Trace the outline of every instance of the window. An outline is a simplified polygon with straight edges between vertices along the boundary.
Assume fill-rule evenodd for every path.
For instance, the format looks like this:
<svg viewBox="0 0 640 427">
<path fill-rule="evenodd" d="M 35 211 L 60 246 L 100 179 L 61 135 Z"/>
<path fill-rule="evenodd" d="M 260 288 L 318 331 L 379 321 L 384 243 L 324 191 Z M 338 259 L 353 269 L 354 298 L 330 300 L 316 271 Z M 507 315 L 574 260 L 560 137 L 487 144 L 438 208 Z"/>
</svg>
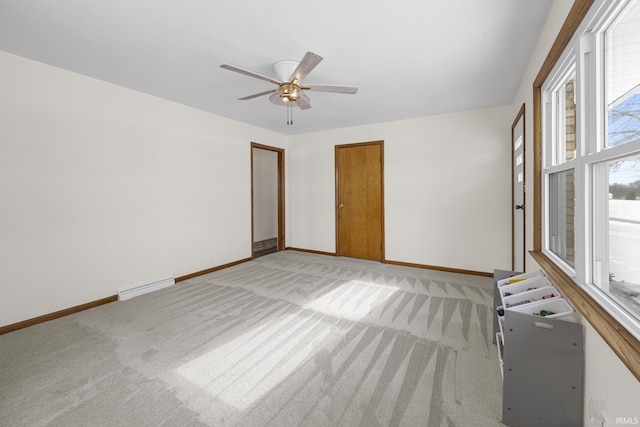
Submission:
<svg viewBox="0 0 640 427">
<path fill-rule="evenodd" d="M 640 339 L 640 0 L 596 0 L 553 69 L 542 85 L 542 210 L 542 251 L 634 335 Z"/>
<path fill-rule="evenodd" d="M 575 268 L 575 250 L 574 217 L 575 199 L 574 174 L 573 170 L 561 172 L 549 174 L 549 250 L 558 256 L 570 266 Z"/>
<path fill-rule="evenodd" d="M 639 267 L 640 257 L 640 156 L 634 156 L 626 159 L 610 162 L 606 165 L 609 191 L 607 226 L 608 248 L 608 275 L 607 280 L 610 294 L 618 303 L 627 308 L 638 318 L 640 318 L 640 271 Z"/>
<path fill-rule="evenodd" d="M 557 124 L 554 129 L 555 133 L 554 137 L 553 164 L 561 164 L 566 162 L 575 158 L 576 144 L 576 138 L 575 121 L 576 117 L 575 82 L 575 72 L 572 72 L 562 83 L 560 87 L 554 91 L 553 109 L 554 119 Z"/>
<path fill-rule="evenodd" d="M 617 14 L 614 20 L 604 33 L 606 96 L 607 120 L 607 135 L 605 147 L 609 148 L 640 139 L 640 7 L 637 1 L 634 1 Z"/>
</svg>

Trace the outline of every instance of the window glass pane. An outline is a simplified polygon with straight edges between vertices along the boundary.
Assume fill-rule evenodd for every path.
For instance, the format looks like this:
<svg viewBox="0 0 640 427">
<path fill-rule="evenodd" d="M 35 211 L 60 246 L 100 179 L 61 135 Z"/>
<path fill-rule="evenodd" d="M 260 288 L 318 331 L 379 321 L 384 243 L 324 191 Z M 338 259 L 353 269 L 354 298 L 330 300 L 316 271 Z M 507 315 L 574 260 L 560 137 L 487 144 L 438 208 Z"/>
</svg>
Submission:
<svg viewBox="0 0 640 427">
<path fill-rule="evenodd" d="M 554 94 L 555 128 L 554 127 L 555 141 L 553 165 L 561 164 L 575 158 L 576 150 L 576 110 L 575 87 L 575 74 L 573 71 L 560 87 Z"/>
<path fill-rule="evenodd" d="M 607 119 L 607 130 L 606 147 L 612 147 L 640 139 L 640 2 L 636 1 L 630 3 L 614 21 L 605 33 L 606 83 Z"/>
<path fill-rule="evenodd" d="M 575 191 L 574 188 L 574 171 L 571 170 L 549 175 L 549 235 L 548 241 L 549 249 L 564 260 L 571 266 L 575 266 L 575 247 L 574 224 Z"/>
<path fill-rule="evenodd" d="M 640 318 L 640 155 L 619 161 L 609 163 L 609 216 L 608 220 L 609 262 L 609 292 L 623 306 Z"/>
<path fill-rule="evenodd" d="M 565 100 L 563 113 L 565 117 L 564 127 L 560 130 L 564 132 L 564 152 L 559 154 L 564 156 L 565 161 L 573 159 L 575 157 L 576 147 L 576 120 L 575 85 L 575 77 L 573 77 L 565 84 L 564 91 Z"/>
</svg>

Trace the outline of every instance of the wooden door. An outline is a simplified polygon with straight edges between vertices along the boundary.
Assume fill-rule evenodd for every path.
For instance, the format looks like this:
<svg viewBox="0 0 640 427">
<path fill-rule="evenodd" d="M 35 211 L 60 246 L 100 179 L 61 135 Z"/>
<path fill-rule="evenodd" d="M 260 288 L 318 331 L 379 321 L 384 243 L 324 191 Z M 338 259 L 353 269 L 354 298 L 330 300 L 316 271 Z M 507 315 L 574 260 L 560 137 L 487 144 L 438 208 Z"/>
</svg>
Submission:
<svg viewBox="0 0 640 427">
<path fill-rule="evenodd" d="M 336 230 L 337 254 L 343 256 L 383 261 L 384 234 L 383 195 L 383 141 L 336 146 Z"/>
</svg>

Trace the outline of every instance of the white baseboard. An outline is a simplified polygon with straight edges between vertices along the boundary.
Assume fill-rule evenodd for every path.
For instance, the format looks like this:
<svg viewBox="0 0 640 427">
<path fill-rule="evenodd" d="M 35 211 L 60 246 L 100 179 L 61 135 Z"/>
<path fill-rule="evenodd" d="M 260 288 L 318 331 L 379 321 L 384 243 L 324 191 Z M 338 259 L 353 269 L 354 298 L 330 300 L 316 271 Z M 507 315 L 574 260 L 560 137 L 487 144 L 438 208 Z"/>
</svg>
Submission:
<svg viewBox="0 0 640 427">
<path fill-rule="evenodd" d="M 118 300 L 121 301 L 125 300 L 141 295 L 155 291 L 175 284 L 175 278 L 167 278 L 159 281 L 154 282 L 122 290 L 118 290 Z"/>
</svg>

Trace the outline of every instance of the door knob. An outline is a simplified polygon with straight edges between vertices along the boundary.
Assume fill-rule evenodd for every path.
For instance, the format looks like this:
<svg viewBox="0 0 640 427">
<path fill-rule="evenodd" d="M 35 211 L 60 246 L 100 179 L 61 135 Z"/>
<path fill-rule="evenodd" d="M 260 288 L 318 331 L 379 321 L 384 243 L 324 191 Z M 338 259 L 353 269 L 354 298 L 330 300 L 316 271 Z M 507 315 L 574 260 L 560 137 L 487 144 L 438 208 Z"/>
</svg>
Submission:
<svg viewBox="0 0 640 427">
<path fill-rule="evenodd" d="M 338 203 L 338 208 L 343 208 L 344 206 L 341 202 L 339 205 Z"/>
<path fill-rule="evenodd" d="M 516 210 L 517 209 L 521 209 L 524 210 L 524 204 L 520 204 L 522 205 L 515 205 Z"/>
</svg>

